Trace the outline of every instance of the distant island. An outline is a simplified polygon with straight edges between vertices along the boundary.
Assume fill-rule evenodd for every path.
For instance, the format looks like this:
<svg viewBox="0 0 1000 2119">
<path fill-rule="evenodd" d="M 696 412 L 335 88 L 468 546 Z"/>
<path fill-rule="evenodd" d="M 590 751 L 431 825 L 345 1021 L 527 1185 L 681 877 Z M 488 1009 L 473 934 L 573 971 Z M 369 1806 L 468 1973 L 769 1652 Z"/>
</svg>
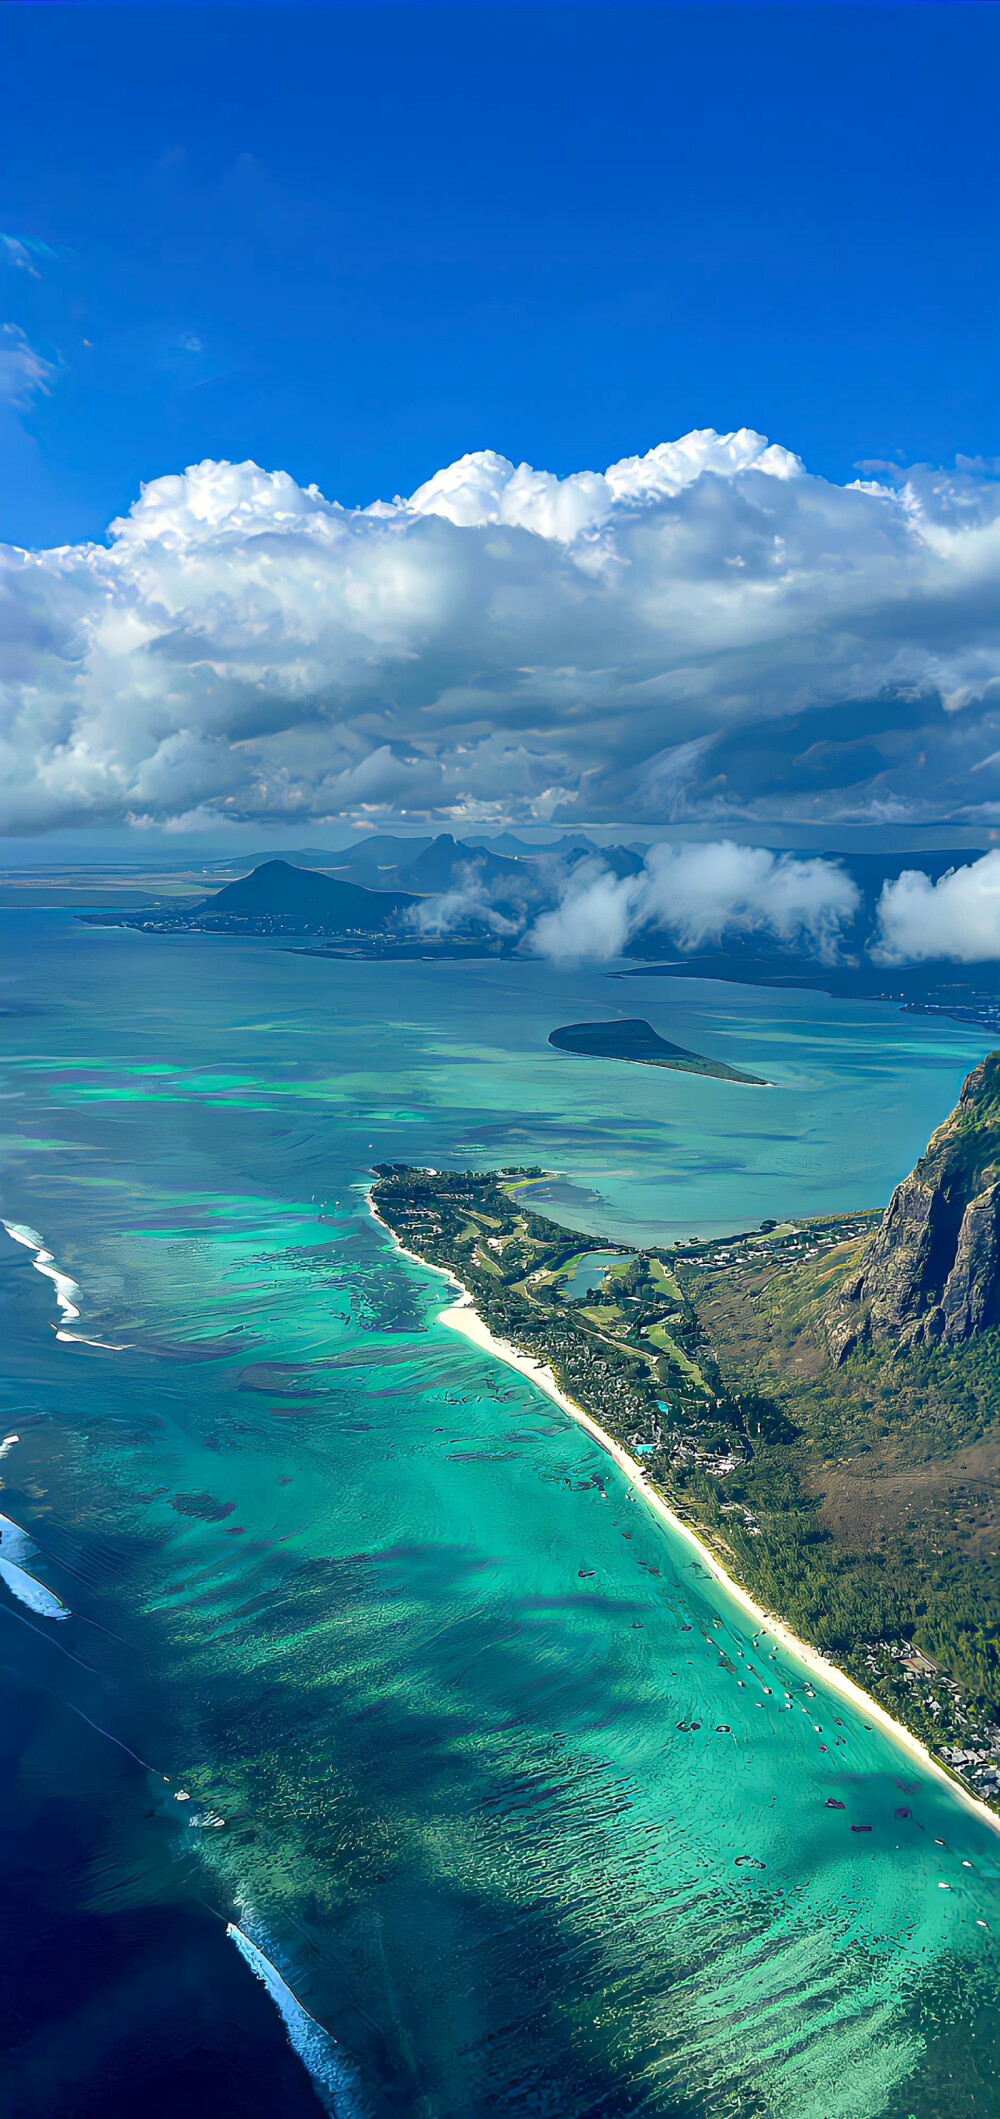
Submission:
<svg viewBox="0 0 1000 2119">
<path fill-rule="evenodd" d="M 317 960 L 449 960 L 517 957 L 538 915 L 552 909 L 556 892 L 552 862 L 510 836 L 491 844 L 438 836 L 405 840 L 378 833 L 339 853 L 307 849 L 258 861 L 251 872 L 196 898 L 188 894 L 153 897 L 138 878 L 131 904 L 124 897 L 129 883 L 116 873 L 85 896 L 80 875 L 55 889 L 52 902 L 79 904 L 78 918 L 86 924 L 127 927 L 151 935 L 199 934 L 284 941 Z M 903 857 L 873 860 L 859 855 L 851 863 L 863 890 L 865 909 L 843 940 L 844 957 L 835 962 L 820 961 L 810 949 L 762 948 L 759 938 L 730 936 L 728 947 L 706 954 L 678 955 L 669 935 L 650 927 L 626 942 L 623 954 L 647 961 L 609 971 L 606 976 L 718 979 L 771 986 L 825 990 L 834 996 L 895 1001 L 911 1012 L 933 1017 L 948 1016 L 989 1032 L 1000 1030 L 1000 965 L 989 962 L 959 966 L 941 962 L 893 968 L 864 960 L 865 938 L 875 921 L 878 888 L 904 865 Z M 595 857 L 619 879 L 642 871 L 637 848 L 593 846 L 580 834 L 559 849 L 561 873 Z M 717 1078 L 748 1082 L 753 1078 L 661 1042 L 655 1049 L 592 1054 L 715 1074 Z M 38 902 L 38 890 L 18 876 L 8 882 L 8 903 Z M 958 853 L 919 857 L 923 869 L 936 877 L 963 859 Z M 670 950 L 670 961 L 648 961 L 650 955 Z"/>
<path fill-rule="evenodd" d="M 371 1191 L 374 1210 L 406 1249 L 455 1277 L 496 1339 L 547 1366 L 561 1391 L 639 1464 L 655 1492 L 696 1531 L 747 1593 L 834 1661 L 983 1799 L 1000 1805 L 1000 1502 L 1000 1054 L 996 1052 L 969 1076 L 959 1105 L 885 1211 L 775 1225 L 732 1237 L 635 1250 L 553 1224 L 530 1204 L 543 1171 L 441 1172 L 381 1164 Z"/>
<path fill-rule="evenodd" d="M 753 1086 L 769 1086 L 763 1078 L 738 1070 L 721 1061 L 708 1059 L 662 1039 L 646 1019 L 618 1019 L 611 1021 L 571 1024 L 550 1032 L 548 1043 L 557 1049 L 576 1054 L 672 1069 Z"/>
</svg>

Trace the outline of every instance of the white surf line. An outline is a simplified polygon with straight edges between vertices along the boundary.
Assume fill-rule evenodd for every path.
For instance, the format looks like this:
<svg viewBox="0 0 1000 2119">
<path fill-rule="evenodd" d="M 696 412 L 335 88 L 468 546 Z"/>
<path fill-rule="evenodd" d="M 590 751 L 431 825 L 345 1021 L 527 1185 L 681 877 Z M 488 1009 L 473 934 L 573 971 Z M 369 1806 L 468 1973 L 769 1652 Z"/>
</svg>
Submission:
<svg viewBox="0 0 1000 2119">
<path fill-rule="evenodd" d="M 70 1610 L 58 1596 L 29 1571 L 25 1563 L 37 1553 L 38 1548 L 28 1533 L 7 1516 L 0 1514 L 0 1577 L 14 1596 L 39 1615 L 56 1620 L 65 1620 L 71 1616 Z"/>
<path fill-rule="evenodd" d="M 876 1724 L 946 1787 L 955 1798 L 1000 1834 L 1000 1816 L 969 1790 L 932 1755 L 925 1745 L 834 1663 L 796 1635 L 785 1622 L 759 1605 L 727 1570 L 715 1553 L 649 1484 L 647 1474 L 635 1459 L 557 1384 L 551 1368 L 494 1336 L 476 1310 L 473 1295 L 450 1269 L 434 1265 L 402 1245 L 376 1209 L 369 1190 L 368 1198 L 371 1215 L 387 1232 L 398 1250 L 426 1270 L 438 1273 L 460 1290 L 460 1300 L 440 1312 L 438 1320 L 534 1383 L 607 1452 L 654 1513 L 695 1551 L 700 1561 L 752 1619 L 756 1630 L 764 1631 L 793 1658 Z"/>
<path fill-rule="evenodd" d="M 283 2020 L 290 2044 L 318 2088 L 328 2109 L 339 2119 L 360 2119 L 364 2110 L 350 2077 L 349 2069 L 339 2055 L 337 2041 L 300 2001 L 273 1963 L 244 1930 L 230 1920 L 225 1930 L 249 1968 L 265 1987 Z"/>
<path fill-rule="evenodd" d="M 0 1577 L 12 1594 L 39 1616 L 59 1621 L 68 1619 L 71 1615 L 70 1610 L 57 1595 L 22 1566 L 4 1557 L 0 1557 Z"/>
<path fill-rule="evenodd" d="M 52 1253 L 46 1248 L 44 1238 L 30 1226 L 12 1222 L 0 1216 L 0 1222 L 10 1238 L 17 1243 L 34 1252 L 33 1266 L 54 1284 L 56 1302 L 63 1319 L 63 1325 L 57 1328 L 55 1335 L 58 1340 L 114 1351 L 126 1350 L 124 1346 L 91 1339 L 63 1328 L 81 1317 L 81 1311 L 74 1298 L 80 1295 L 79 1286 L 70 1276 L 60 1271 Z"/>
<path fill-rule="evenodd" d="M 38 1548 L 31 1536 L 23 1528 L 6 1515 L 0 1513 L 0 1557 L 19 1565 L 25 1565 L 37 1552 Z"/>
</svg>

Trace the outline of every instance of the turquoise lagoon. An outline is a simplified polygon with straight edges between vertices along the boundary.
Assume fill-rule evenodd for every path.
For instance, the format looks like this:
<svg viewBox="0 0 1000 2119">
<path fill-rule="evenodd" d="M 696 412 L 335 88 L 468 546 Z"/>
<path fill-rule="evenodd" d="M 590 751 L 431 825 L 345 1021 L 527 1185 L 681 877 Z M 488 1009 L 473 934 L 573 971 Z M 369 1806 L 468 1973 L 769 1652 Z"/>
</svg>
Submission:
<svg viewBox="0 0 1000 2119">
<path fill-rule="evenodd" d="M 899 1747 L 779 1653 L 626 1486 L 602 1450 L 533 1387 L 441 1325 L 442 1282 L 397 1252 L 368 1214 L 364 1188 L 374 1160 L 544 1166 L 539 1205 L 614 1245 L 881 1203 L 948 1108 L 985 1041 L 962 1027 L 808 994 L 610 978 L 531 964 L 330 964 L 261 945 L 83 929 L 61 914 L 11 917 L 3 990 L 4 1216 L 36 1230 L 79 1290 L 73 1339 L 57 1338 L 54 1291 L 25 1246 L 0 1238 L 5 1360 L 1 1507 L 38 1545 L 30 1565 L 73 1612 L 54 1624 L 0 1590 L 7 1714 L 0 1749 L 15 1923 L 11 2049 L 16 2117 L 322 2110 L 397 2119 L 474 2119 L 490 2112 L 561 2119 L 949 2119 L 995 2111 L 996 1920 L 1000 1838 Z M 558 1022 L 637 1007 L 664 1037 L 768 1076 L 768 1089 L 558 1054 L 546 1041 Z"/>
</svg>

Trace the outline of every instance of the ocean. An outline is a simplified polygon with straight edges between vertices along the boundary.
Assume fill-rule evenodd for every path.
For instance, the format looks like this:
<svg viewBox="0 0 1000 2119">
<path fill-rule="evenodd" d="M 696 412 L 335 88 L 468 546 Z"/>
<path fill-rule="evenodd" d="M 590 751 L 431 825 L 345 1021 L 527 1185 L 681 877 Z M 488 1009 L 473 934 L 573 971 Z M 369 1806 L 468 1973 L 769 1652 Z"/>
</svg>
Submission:
<svg viewBox="0 0 1000 2119">
<path fill-rule="evenodd" d="M 4 1532 L 0 1594 L 5 2110 L 15 2119 L 212 2119 L 325 2111 L 343 2119 L 626 2119 L 951 2119 L 995 2112 L 999 1836 L 891 1740 L 774 1646 L 631 1491 L 598 1445 L 523 1378 L 440 1325 L 442 1281 L 398 1253 L 366 1207 L 373 1163 L 540 1164 L 550 1174 L 535 1203 L 613 1246 L 884 1203 L 988 1044 L 968 1027 L 825 997 L 522 964 L 331 963 L 265 944 L 85 928 L 63 913 L 9 914 L 0 1013 L 4 1110 L 0 1261 L 4 1369 L 0 1511 L 32 1541 Z M 764 1089 L 555 1052 L 551 1028 L 615 1013 L 646 1015 L 662 1037 L 768 1078 Z"/>
</svg>

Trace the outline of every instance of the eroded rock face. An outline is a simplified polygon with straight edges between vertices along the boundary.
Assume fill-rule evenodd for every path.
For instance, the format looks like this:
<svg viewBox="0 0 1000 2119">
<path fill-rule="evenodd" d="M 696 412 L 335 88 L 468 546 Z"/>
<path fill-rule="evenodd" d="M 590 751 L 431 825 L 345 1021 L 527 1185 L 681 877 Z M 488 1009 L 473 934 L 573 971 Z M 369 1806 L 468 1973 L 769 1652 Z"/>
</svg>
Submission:
<svg viewBox="0 0 1000 2119">
<path fill-rule="evenodd" d="M 942 1337 L 947 1340 L 963 1339 L 1000 1322 L 1000 1182 L 995 1182 L 969 1203 L 964 1214 L 954 1263 L 945 1286 L 941 1306 L 943 1318 Z"/>
<path fill-rule="evenodd" d="M 885 1341 L 900 1346 L 959 1342 L 1000 1323 L 1000 1052 L 992 1054 L 967 1077 L 957 1109 L 935 1134 L 914 1172 L 897 1187 L 880 1228 L 861 1251 L 856 1270 L 840 1291 L 827 1319 L 827 1338 L 835 1358 L 842 1361 L 854 1347 L 867 1341 Z"/>
</svg>

